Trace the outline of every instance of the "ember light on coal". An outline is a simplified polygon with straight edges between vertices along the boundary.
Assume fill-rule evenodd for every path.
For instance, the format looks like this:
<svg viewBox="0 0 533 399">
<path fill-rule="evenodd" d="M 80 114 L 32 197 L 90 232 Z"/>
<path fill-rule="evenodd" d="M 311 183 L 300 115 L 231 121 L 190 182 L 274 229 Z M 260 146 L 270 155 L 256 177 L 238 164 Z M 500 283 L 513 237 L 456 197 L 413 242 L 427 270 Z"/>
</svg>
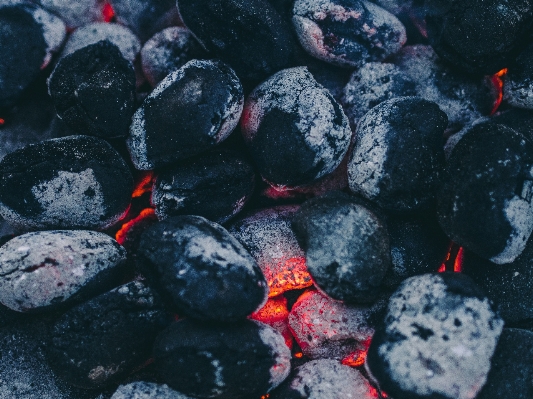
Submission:
<svg viewBox="0 0 533 399">
<path fill-rule="evenodd" d="M 533 276 L 533 2 L 485 0 L 123 0 L 0 0 L 0 285 L 0 399 L 260 399 L 421 399 L 532 398 Z"/>
</svg>

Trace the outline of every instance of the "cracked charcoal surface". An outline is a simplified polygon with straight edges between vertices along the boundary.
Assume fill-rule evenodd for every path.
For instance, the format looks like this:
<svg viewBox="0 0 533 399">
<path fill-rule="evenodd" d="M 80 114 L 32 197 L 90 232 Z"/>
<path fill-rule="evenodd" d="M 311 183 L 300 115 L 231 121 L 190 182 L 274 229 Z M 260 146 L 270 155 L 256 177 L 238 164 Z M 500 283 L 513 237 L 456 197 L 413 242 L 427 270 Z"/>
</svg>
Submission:
<svg viewBox="0 0 533 399">
<path fill-rule="evenodd" d="M 0 7 L 0 48 L 2 48 L 2 57 L 0 57 L 0 107 L 12 106 L 33 81 L 38 77 L 41 67 L 45 61 L 47 46 L 42 26 L 36 21 L 30 12 L 25 10 L 23 6 L 10 6 Z"/>
<path fill-rule="evenodd" d="M 375 202 L 385 209 L 393 211 L 411 211 L 427 207 L 435 198 L 435 193 L 444 164 L 444 153 L 442 149 L 443 134 L 447 124 L 447 117 L 435 103 L 415 97 L 401 97 L 383 102 L 369 111 L 359 122 L 355 137 L 355 146 L 348 166 L 349 186 L 351 191 Z"/>
<path fill-rule="evenodd" d="M 157 33 L 144 44 L 141 53 L 142 68 L 145 76 L 152 86 L 154 87 L 166 77 L 170 73 L 180 68 L 192 59 L 205 58 L 206 54 L 189 30 L 183 27 L 169 27 Z"/>
<path fill-rule="evenodd" d="M 256 211 L 241 218 L 231 224 L 228 228 L 229 232 L 236 238 L 253 257 L 261 269 L 268 283 L 270 290 L 269 296 L 275 296 L 292 289 L 300 289 L 312 285 L 311 279 L 307 272 L 305 264 L 305 254 L 299 243 L 291 226 L 291 222 L 299 206 L 279 206 Z"/>
<path fill-rule="evenodd" d="M 110 399 L 156 399 L 191 399 L 189 397 L 171 389 L 165 384 L 158 384 L 139 381 L 140 382 L 135 382 L 125 385 L 121 385 Z"/>
<path fill-rule="evenodd" d="M 334 171 L 341 162 L 348 149 L 352 133 L 347 118 L 341 108 L 326 89 L 320 86 L 304 66 L 280 71 L 254 89 L 246 101 L 241 127 L 249 149 L 263 178 L 272 184 L 280 186 L 297 186 L 310 183 Z"/>
<path fill-rule="evenodd" d="M 163 221 L 149 228 L 143 233 L 139 250 L 139 257 L 143 260 L 145 272 L 173 304 L 177 312 L 196 319 L 229 322 L 243 319 L 263 305 L 267 300 L 268 288 L 261 270 L 239 242 L 228 233 L 223 227 L 198 216 L 177 216 Z"/>
<path fill-rule="evenodd" d="M 105 0 L 79 0 L 75 2 L 68 0 L 38 0 L 41 6 L 52 13 L 58 15 L 66 23 L 68 28 L 73 29 L 97 21 L 103 21 L 104 17 L 102 11 L 104 6 Z"/>
<path fill-rule="evenodd" d="M 501 335 L 494 355 L 492 359 L 492 366 L 485 385 L 477 397 L 477 399 L 497 399 L 505 397 L 510 397 L 518 399 L 527 399 L 533 396 L 533 385 L 532 381 L 533 371 L 532 367 L 533 361 L 533 333 L 529 331 L 525 330 L 510 328 L 505 328 Z"/>
<path fill-rule="evenodd" d="M 312 199 L 302 205 L 292 222 L 293 228 L 305 243 L 307 267 L 316 286 L 332 298 L 350 303 L 365 303 L 372 302 L 380 292 L 380 286 L 384 276 L 391 263 L 390 246 L 387 228 L 383 221 L 370 210 L 354 201 L 347 193 L 331 193 L 325 196 Z"/>
<path fill-rule="evenodd" d="M 130 203 L 133 186 L 133 179 L 125 163 L 117 152 L 106 142 L 97 138 L 86 136 L 70 136 L 65 138 L 48 140 L 22 148 L 4 157 L 0 163 L 0 215 L 9 222 L 24 229 L 57 229 L 61 228 L 94 229 L 103 229 L 115 223 L 126 211 Z"/>
<path fill-rule="evenodd" d="M 445 2 L 437 7 L 431 7 L 438 2 L 434 0 L 427 3 L 430 11 L 426 18 L 427 26 L 427 32 L 430 43 L 440 57 L 459 69 L 466 72 L 491 75 L 507 66 L 527 42 L 528 34 L 531 30 L 532 24 L 533 4 L 528 0 L 516 0 L 503 2 L 498 0 L 456 0 Z"/>
<path fill-rule="evenodd" d="M 64 230 L 28 233 L 14 238 L 0 248 L 0 302 L 11 309 L 21 312 L 48 309 L 66 303 L 78 302 L 112 287 L 121 274 L 120 266 L 126 260 L 126 251 L 113 239 L 105 234 L 89 231 L 68 231 Z"/>
<path fill-rule="evenodd" d="M 532 65 L 533 59 L 533 45 L 529 44 L 525 49 L 509 66 L 508 71 L 504 78 L 503 93 L 503 98 L 509 105 L 520 108 L 533 109 L 533 69 Z"/>
<path fill-rule="evenodd" d="M 330 298 L 319 292 L 311 291 L 302 295 L 293 306 L 289 315 L 289 326 L 295 338 L 305 355 L 313 359 L 326 358 L 341 360 L 352 353 L 359 350 L 366 350 L 366 346 L 374 334 L 376 322 L 387 303 L 385 299 L 381 298 L 372 305 L 346 305 Z"/>
<path fill-rule="evenodd" d="M 296 369 L 291 376 L 280 388 L 274 391 L 271 395 L 272 399 L 371 399 L 376 397 L 372 394 L 372 388 L 369 383 L 358 370 L 341 364 L 338 361 L 325 359 L 309 361 Z"/>
<path fill-rule="evenodd" d="M 238 124 L 244 102 L 243 89 L 239 80 L 231 68 L 219 61 L 208 61 L 192 60 L 166 77 L 144 101 L 142 105 L 134 114 L 127 143 L 132 160 L 136 168 L 142 170 L 149 170 L 170 164 L 199 154 L 212 148 L 227 138 Z"/>
<path fill-rule="evenodd" d="M 504 125 L 484 123 L 470 128 L 451 152 L 441 186 L 439 190 L 437 211 L 441 226 L 451 240 L 484 258 L 498 264 L 510 263 L 521 254 L 533 229 L 533 207 L 531 191 L 533 186 L 533 179 L 530 175 L 533 162 L 533 147 L 525 137 Z"/>
<path fill-rule="evenodd" d="M 85 25 L 75 30 L 70 36 L 62 52 L 63 56 L 70 54 L 82 48 L 100 41 L 107 40 L 118 47 L 123 57 L 132 63 L 141 50 L 141 43 L 131 30 L 121 25 L 113 23 L 98 22 Z"/>
<path fill-rule="evenodd" d="M 416 84 L 414 80 L 396 66 L 392 64 L 369 62 L 364 65 L 352 74 L 350 80 L 343 90 L 342 102 L 343 106 L 352 126 L 356 126 L 358 121 L 372 108 L 389 99 L 405 96 L 414 96 L 417 94 L 415 88 Z"/>
<path fill-rule="evenodd" d="M 142 282 L 132 282 L 112 290 L 74 308 L 60 316 L 51 329 L 50 341 L 46 347 L 48 360 L 55 373 L 74 386 L 89 389 L 95 389 L 118 381 L 142 365 L 148 360 L 153 343 L 157 335 L 171 322 L 172 318 L 163 310 L 159 298 Z"/>
<path fill-rule="evenodd" d="M 334 0 L 296 0 L 294 4 L 292 21 L 300 42 L 303 47 L 308 53 L 317 58 L 335 65 L 354 68 L 359 68 L 367 62 L 380 62 L 400 50 L 407 40 L 405 28 L 401 22 L 393 15 L 384 9 L 370 2 L 356 0 L 352 1 Z"/>
<path fill-rule="evenodd" d="M 154 346 L 154 355 L 161 377 L 171 387 L 187 395 L 204 398 L 236 399 L 258 397 L 279 385 L 290 373 L 290 351 L 280 333 L 268 326 L 258 322 L 247 320 L 237 324 L 219 325 L 211 325 L 197 324 L 191 320 L 182 320 L 173 324 L 159 335 Z"/>
<path fill-rule="evenodd" d="M 152 200 L 157 217 L 162 220 L 172 216 L 183 215 L 198 215 L 218 223 L 224 223 L 241 211 L 253 193 L 255 182 L 255 174 L 252 165 L 244 158 L 236 152 L 225 150 L 215 150 L 182 164 L 174 166 L 158 174 L 153 187 Z"/>
<path fill-rule="evenodd" d="M 210 53 L 232 66 L 239 77 L 256 81 L 262 80 L 280 70 L 291 66 L 296 48 L 290 27 L 269 3 L 259 0 L 178 0 L 177 5 L 182 18 L 186 25 Z"/>
<path fill-rule="evenodd" d="M 131 64 L 122 55 L 119 48 L 106 39 L 84 47 L 62 58 L 48 79 L 49 92 L 59 117 L 72 129 L 79 134 L 91 135 L 104 138 L 126 137 L 135 107 L 135 73 Z"/>
<path fill-rule="evenodd" d="M 503 327 L 503 321 L 496 313 L 491 303 L 477 286 L 467 276 L 457 273 L 436 273 L 413 277 L 404 281 L 390 299 L 384 322 L 384 327 L 376 332 L 369 349 L 366 365 L 371 374 L 378 382 L 381 389 L 396 399 L 415 399 L 430 398 L 469 399 L 474 398 L 485 382 L 491 365 L 490 361 Z"/>
</svg>

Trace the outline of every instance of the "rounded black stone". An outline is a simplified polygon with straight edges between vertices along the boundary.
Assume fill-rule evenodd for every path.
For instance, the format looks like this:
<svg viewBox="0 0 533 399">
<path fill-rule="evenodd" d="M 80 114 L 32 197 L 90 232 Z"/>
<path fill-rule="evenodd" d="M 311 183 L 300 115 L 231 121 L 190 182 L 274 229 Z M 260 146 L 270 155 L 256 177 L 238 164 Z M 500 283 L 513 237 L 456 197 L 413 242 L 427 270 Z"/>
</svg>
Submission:
<svg viewBox="0 0 533 399">
<path fill-rule="evenodd" d="M 0 47 L 1 51 L 0 62 L 0 107 L 7 107 L 13 105 L 28 86 L 36 79 L 45 60 L 47 47 L 42 28 L 35 20 L 32 15 L 21 6 L 5 6 L 0 8 Z"/>
<path fill-rule="evenodd" d="M 351 191 L 377 203 L 382 208 L 393 211 L 410 211 L 427 207 L 434 199 L 444 164 L 443 137 L 448 121 L 446 114 L 440 110 L 437 104 L 417 97 L 400 97 L 385 101 L 370 110 L 359 122 L 355 137 L 355 146 L 348 165 L 349 186 Z"/>
<path fill-rule="evenodd" d="M 533 180 L 531 168 L 533 164 L 533 146 L 523 135 L 503 125 L 488 123 L 481 123 L 469 129 L 452 150 L 437 198 L 437 210 L 440 224 L 451 240 L 484 258 L 499 264 L 510 263 L 522 252 L 533 229 L 533 204 L 532 200 Z"/>
<path fill-rule="evenodd" d="M 207 153 L 197 158 L 165 170 L 158 174 L 153 187 L 152 202 L 156 209 L 156 214 L 160 220 L 179 215 L 198 215 L 218 223 L 224 223 L 239 212 L 244 206 L 253 193 L 255 182 L 255 174 L 252 165 L 236 152 L 225 150 L 215 150 Z"/>
<path fill-rule="evenodd" d="M 225 325 L 210 325 L 198 324 L 190 320 L 182 320 L 173 324 L 159 335 L 154 346 L 154 354 L 156 365 L 164 382 L 174 389 L 190 396 L 204 398 L 239 399 L 259 397 L 278 385 L 288 376 L 290 369 L 290 352 L 281 334 L 272 328 L 259 322 L 247 320 L 237 324 Z"/>
<path fill-rule="evenodd" d="M 158 333 L 166 327 L 173 318 L 162 309 L 160 299 L 142 282 L 131 282 L 97 297 L 66 312 L 53 325 L 50 332 L 50 339 L 46 349 L 49 362 L 55 372 L 72 385 L 88 389 L 93 389 L 119 381 L 147 361 L 154 341 Z"/>
<path fill-rule="evenodd" d="M 139 249 L 139 255 L 143 262 L 145 271 L 154 284 L 160 287 L 175 307 L 177 312 L 196 319 L 229 322 L 245 318 L 260 307 L 266 301 L 268 290 L 266 281 L 259 267 L 243 246 L 222 227 L 199 216 L 178 216 L 164 220 L 149 228 L 143 233 Z"/>
<path fill-rule="evenodd" d="M 372 302 L 380 292 L 379 288 L 385 274 L 391 263 L 389 239 L 386 226 L 375 214 L 352 199 L 349 195 L 342 193 L 333 193 L 317 198 L 305 202 L 295 216 L 292 222 L 296 232 L 305 239 L 307 268 L 317 286 L 333 299 L 349 302 Z"/>
<path fill-rule="evenodd" d="M 82 48 L 62 58 L 58 63 L 48 80 L 49 92 L 59 117 L 72 129 L 79 134 L 90 135 L 105 138 L 123 137 L 127 135 L 132 116 L 135 110 L 135 73 L 131 63 L 125 59 L 117 46 L 106 40 Z"/>
<path fill-rule="evenodd" d="M 126 211 L 130 203 L 133 189 L 133 178 L 123 159 L 106 141 L 91 136 L 70 136 L 63 138 L 49 140 L 27 146 L 4 157 L 0 163 L 0 213 L 7 221 L 24 229 L 56 229 L 60 228 L 89 229 L 103 229 L 118 221 Z"/>
<path fill-rule="evenodd" d="M 210 52 L 233 67 L 239 76 L 244 79 L 261 80 L 278 71 L 290 66 L 295 50 L 295 43 L 289 26 L 268 2 L 260 0 L 178 0 L 177 5 L 182 18 L 185 24 L 206 48 Z"/>
</svg>

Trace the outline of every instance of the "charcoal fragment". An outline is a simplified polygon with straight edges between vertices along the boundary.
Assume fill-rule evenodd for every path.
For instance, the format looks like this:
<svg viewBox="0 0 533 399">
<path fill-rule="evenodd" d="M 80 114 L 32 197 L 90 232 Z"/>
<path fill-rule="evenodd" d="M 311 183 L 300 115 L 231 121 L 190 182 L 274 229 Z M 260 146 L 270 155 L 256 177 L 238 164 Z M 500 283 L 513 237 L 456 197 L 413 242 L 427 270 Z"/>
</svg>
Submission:
<svg viewBox="0 0 533 399">
<path fill-rule="evenodd" d="M 126 137 L 135 105 L 135 75 L 132 65 L 122 55 L 118 47 L 106 40 L 84 47 L 62 58 L 52 73 L 48 81 L 50 95 L 55 106 L 59 117 L 72 129 L 79 134 L 91 135 L 104 138 Z"/>
<path fill-rule="evenodd" d="M 158 384 L 140 381 L 125 385 L 121 385 L 110 399 L 187 399 L 191 398 L 171 389 L 165 384 Z"/>
<path fill-rule="evenodd" d="M 436 273 L 413 277 L 404 281 L 390 299 L 383 328 L 376 331 L 369 349 L 366 364 L 367 368 L 382 390 L 395 399 L 415 399 L 430 398 L 470 399 L 475 397 L 485 382 L 490 368 L 490 361 L 503 327 L 503 321 L 496 313 L 491 303 L 470 278 L 458 273 Z"/>
<path fill-rule="evenodd" d="M 52 13 L 58 15 L 66 23 L 68 28 L 73 29 L 90 23 L 104 20 L 103 8 L 106 0 L 80 0 L 73 2 L 69 0 L 38 0 L 41 6 Z"/>
<path fill-rule="evenodd" d="M 244 102 L 242 85 L 231 68 L 219 61 L 208 61 L 192 60 L 166 77 L 144 101 L 142 105 L 134 114 L 127 143 L 132 160 L 136 168 L 142 170 L 149 170 L 160 167 L 197 155 L 210 149 L 226 139 L 238 124 Z"/>
<path fill-rule="evenodd" d="M 233 399 L 259 397 L 280 384 L 290 373 L 290 351 L 285 344 L 284 338 L 273 328 L 258 322 L 247 320 L 237 324 L 223 325 L 210 325 L 198 324 L 190 320 L 182 320 L 173 324 L 159 335 L 154 346 L 154 357 L 161 376 L 168 385 L 182 393 L 195 397 Z"/>
<path fill-rule="evenodd" d="M 133 189 L 133 180 L 130 172 L 120 155 L 104 140 L 88 136 L 69 136 L 64 138 L 47 140 L 37 144 L 32 144 L 5 156 L 0 163 L 0 215 L 9 222 L 23 229 L 102 229 L 108 227 L 118 221 L 128 209 Z"/>
<path fill-rule="evenodd" d="M 503 94 L 503 98 L 509 105 L 520 108 L 533 109 L 533 69 L 532 65 L 533 59 L 533 45 L 529 44 L 525 49 L 509 66 L 507 74 L 504 77 Z"/>
<path fill-rule="evenodd" d="M 183 314 L 195 319 L 228 322 L 243 319 L 266 303 L 268 291 L 267 284 L 261 271 L 253 259 L 236 239 L 231 236 L 223 227 L 198 216 L 177 216 L 163 221 L 149 228 L 143 233 L 139 249 L 139 254 L 145 263 L 146 273 L 157 286 L 169 297 L 179 314 Z"/>
</svg>

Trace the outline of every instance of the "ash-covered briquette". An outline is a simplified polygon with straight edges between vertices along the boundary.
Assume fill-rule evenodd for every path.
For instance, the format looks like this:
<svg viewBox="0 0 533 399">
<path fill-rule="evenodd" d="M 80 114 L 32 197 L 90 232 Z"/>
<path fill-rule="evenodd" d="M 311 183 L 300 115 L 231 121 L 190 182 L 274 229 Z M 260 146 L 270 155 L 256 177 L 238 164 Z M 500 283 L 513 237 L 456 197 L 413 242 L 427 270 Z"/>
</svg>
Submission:
<svg viewBox="0 0 533 399">
<path fill-rule="evenodd" d="M 133 179 L 129 170 L 123 159 L 106 141 L 91 136 L 70 136 L 63 138 L 49 140 L 27 146 L 4 157 L 0 163 L 0 215 L 9 222 L 23 229 L 103 229 L 117 222 L 126 212 L 130 204 L 133 187 Z"/>
<path fill-rule="evenodd" d="M 110 399 L 191 399 L 190 397 L 182 394 L 170 388 L 165 384 L 159 384 L 148 382 L 138 381 L 140 382 L 135 382 L 125 385 L 120 386 Z"/>
<path fill-rule="evenodd" d="M 505 328 L 501 335 L 493 357 L 491 362 L 492 366 L 488 376 L 486 384 L 475 399 L 499 399 L 503 398 L 526 399 L 533 397 L 533 333 L 530 331 L 511 328 Z"/>
<path fill-rule="evenodd" d="M 277 386 L 289 376 L 291 354 L 282 335 L 272 328 L 262 323 L 248 320 L 235 324 L 224 325 L 218 324 L 208 325 L 200 324 L 188 319 L 174 323 L 159 335 L 154 346 L 155 362 L 163 381 L 173 388 L 187 395 L 202 398 L 245 399 L 259 397 Z"/>
<path fill-rule="evenodd" d="M 294 4 L 292 21 L 300 42 L 304 49 L 314 57 L 333 64 L 346 67 L 359 68 L 367 62 L 380 62 L 400 50 L 407 40 L 405 28 L 401 22 L 393 15 L 384 9 L 371 2 L 356 0 L 349 1 L 337 0 L 296 0 Z"/>
<path fill-rule="evenodd" d="M 275 399 L 375 399 L 374 391 L 370 384 L 358 370 L 341 364 L 337 360 L 321 359 L 308 362 L 296 369 L 291 376 L 279 388 L 272 392 L 270 398 Z"/>
<path fill-rule="evenodd" d="M 415 83 L 416 95 L 430 101 L 437 103 L 442 111 L 448 115 L 448 131 L 454 132 L 460 130 L 462 127 L 480 117 L 490 113 L 497 98 L 497 93 L 489 80 L 479 76 L 473 77 L 452 69 L 441 60 L 430 46 L 424 45 L 405 46 L 390 60 Z"/>
<path fill-rule="evenodd" d="M 356 126 L 358 121 L 371 109 L 386 100 L 398 97 L 407 96 L 413 96 L 417 95 L 415 81 L 398 67 L 393 64 L 370 62 L 365 64 L 359 69 L 352 74 L 350 80 L 343 90 L 343 96 L 341 102 L 352 126 Z"/>
<path fill-rule="evenodd" d="M 165 220 L 149 228 L 143 233 L 139 249 L 139 255 L 147 275 L 167 296 L 172 302 L 177 312 L 199 320 L 212 320 L 222 322 L 229 322 L 243 319 L 259 308 L 267 301 L 268 287 L 261 270 L 242 245 L 221 226 L 198 216 L 177 216 Z"/>
<path fill-rule="evenodd" d="M 112 287 L 121 273 L 121 266 L 126 259 L 126 250 L 106 234 L 90 231 L 76 231 L 60 230 L 28 233 L 14 238 L 0 248 L 0 302 L 11 309 L 19 312 L 48 310 L 67 303 L 78 302 Z"/>
<path fill-rule="evenodd" d="M 438 222 L 435 211 L 431 210 L 430 212 L 414 215 L 403 216 L 389 215 L 386 219 L 390 241 L 392 264 L 387 271 L 383 280 L 383 285 L 393 289 L 406 279 L 413 276 L 437 271 L 445 259 L 450 247 L 450 240 L 444 233 Z"/>
<path fill-rule="evenodd" d="M 503 327 L 503 320 L 498 316 L 491 303 L 477 286 L 467 276 L 457 273 L 436 273 L 413 277 L 405 281 L 390 298 L 383 328 L 376 331 L 369 349 L 366 364 L 367 369 L 383 391 L 396 399 L 444 398 L 453 399 L 473 399 L 485 382 L 491 366 L 490 361 Z"/>
<path fill-rule="evenodd" d="M 507 73 L 504 77 L 503 94 L 503 100 L 507 102 L 509 105 L 520 108 L 533 109 L 533 44 L 529 44 L 513 62 L 509 64 Z"/>
<path fill-rule="evenodd" d="M 93 389 L 108 385 L 131 373 L 147 361 L 154 341 L 158 333 L 168 326 L 173 318 L 163 310 L 162 305 L 156 294 L 143 283 L 137 281 L 116 288 L 76 307 L 63 314 L 54 324 L 51 329 L 49 342 L 45 348 L 49 362 L 56 374 L 72 385 L 87 389 Z"/>
<path fill-rule="evenodd" d="M 240 78 L 257 81 L 262 80 L 280 70 L 291 66 L 296 48 L 290 26 L 266 0 L 177 0 L 177 6 L 185 24 L 208 51 L 234 68 Z"/>
<path fill-rule="evenodd" d="M 329 92 L 317 82 L 304 66 L 280 71 L 254 89 L 247 99 L 241 124 L 243 134 L 261 175 L 269 183 L 279 186 L 296 186 L 309 183 L 334 171 L 341 162 L 348 149 L 352 135 L 347 118 L 342 109 Z"/>
<path fill-rule="evenodd" d="M 62 58 L 48 79 L 49 92 L 56 109 L 58 115 L 68 126 L 79 134 L 91 135 L 108 139 L 126 136 L 131 122 L 131 118 L 135 110 L 135 73 L 131 63 L 124 58 L 119 48 L 108 40 L 104 40 L 84 47 Z"/>
<path fill-rule="evenodd" d="M 384 276 L 391 263 L 391 256 L 388 232 L 385 223 L 373 212 L 361 205 L 347 194 L 339 192 L 333 192 L 322 197 L 311 199 L 303 204 L 293 219 L 292 224 L 296 232 L 305 241 L 307 267 L 316 286 L 332 298 L 349 303 L 371 303 L 380 293 L 380 286 Z"/>
<path fill-rule="evenodd" d="M 401 97 L 385 101 L 370 110 L 359 122 L 355 136 L 355 146 L 348 167 L 349 184 L 350 190 L 376 203 L 385 209 L 392 211 L 412 211 L 427 207 L 435 198 L 435 193 L 444 164 L 444 152 L 442 148 L 443 137 L 448 121 L 445 113 L 440 110 L 437 104 L 417 97 Z"/>
<path fill-rule="evenodd" d="M 39 4 L 44 8 L 54 14 L 59 16 L 66 24 L 69 29 L 73 29 L 90 23 L 104 20 L 103 10 L 106 0 L 79 0 L 75 1 L 67 0 L 38 0 Z"/>
<path fill-rule="evenodd" d="M 213 150 L 201 156 L 165 170 L 158 174 L 153 187 L 152 200 L 157 217 L 162 220 L 172 216 L 183 215 L 198 215 L 218 223 L 224 223 L 241 211 L 253 193 L 255 182 L 255 173 L 251 164 L 237 152 L 228 150 Z"/>
<path fill-rule="evenodd" d="M 123 57 L 130 62 L 133 62 L 141 50 L 141 44 L 139 40 L 131 30 L 121 25 L 114 23 L 97 22 L 82 26 L 74 31 L 70 36 L 62 52 L 62 56 L 68 55 L 86 46 L 107 40 L 118 47 Z"/>
<path fill-rule="evenodd" d="M 484 258 L 498 264 L 510 263 L 520 255 L 524 249 L 533 229 L 533 171 L 533 146 L 527 138 L 502 124 L 483 123 L 474 126 L 466 132 L 451 152 L 444 177 L 437 196 L 437 211 L 441 227 L 451 240 Z"/>
<path fill-rule="evenodd" d="M 490 75 L 495 73 L 508 65 L 522 48 L 528 43 L 529 37 L 533 22 L 533 4 L 528 0 L 516 0 L 503 2 L 499 0 L 453 0 L 446 2 L 438 0 L 431 0 L 425 3 L 429 11 L 426 17 L 428 38 L 430 43 L 437 53 L 450 64 L 465 72 Z"/>
<path fill-rule="evenodd" d="M 189 30 L 183 27 L 169 27 L 157 33 L 145 43 L 141 51 L 141 56 L 142 68 L 145 76 L 149 83 L 154 87 L 166 77 L 170 73 L 180 68 L 192 59 L 205 58 L 207 54 L 203 50 L 201 46 L 193 36 Z"/>
<path fill-rule="evenodd" d="M 237 125 L 242 111 L 244 98 L 242 85 L 232 69 L 220 61 L 210 61 L 192 60 L 166 77 L 146 99 L 134 115 L 127 142 L 132 161 L 137 169 L 148 170 L 168 165 L 181 160 L 195 156 L 212 148 L 227 138 Z"/>
<path fill-rule="evenodd" d="M 294 337 L 305 355 L 312 359 L 323 358 L 342 360 L 353 353 L 366 351 L 368 343 L 374 334 L 375 326 L 380 314 L 387 305 L 387 301 L 383 298 L 370 305 L 346 305 L 332 299 L 317 291 L 309 291 L 301 296 L 292 308 L 289 317 L 289 325 Z"/>
<path fill-rule="evenodd" d="M 47 44 L 44 36 L 43 27 L 34 19 L 33 15 L 21 5 L 0 7 L 0 46 L 2 53 L 0 60 L 0 107 L 8 107 L 13 105 L 27 88 L 38 76 L 47 54 Z"/>
<path fill-rule="evenodd" d="M 287 206 L 279 206 L 256 211 L 232 223 L 228 228 L 229 232 L 236 238 L 253 257 L 261 269 L 268 283 L 270 290 L 269 296 L 279 295 L 286 291 L 305 288 L 313 284 L 307 270 L 305 260 L 305 253 L 299 244 L 296 236 L 291 226 L 291 221 L 300 207 L 294 204 Z"/>
</svg>

